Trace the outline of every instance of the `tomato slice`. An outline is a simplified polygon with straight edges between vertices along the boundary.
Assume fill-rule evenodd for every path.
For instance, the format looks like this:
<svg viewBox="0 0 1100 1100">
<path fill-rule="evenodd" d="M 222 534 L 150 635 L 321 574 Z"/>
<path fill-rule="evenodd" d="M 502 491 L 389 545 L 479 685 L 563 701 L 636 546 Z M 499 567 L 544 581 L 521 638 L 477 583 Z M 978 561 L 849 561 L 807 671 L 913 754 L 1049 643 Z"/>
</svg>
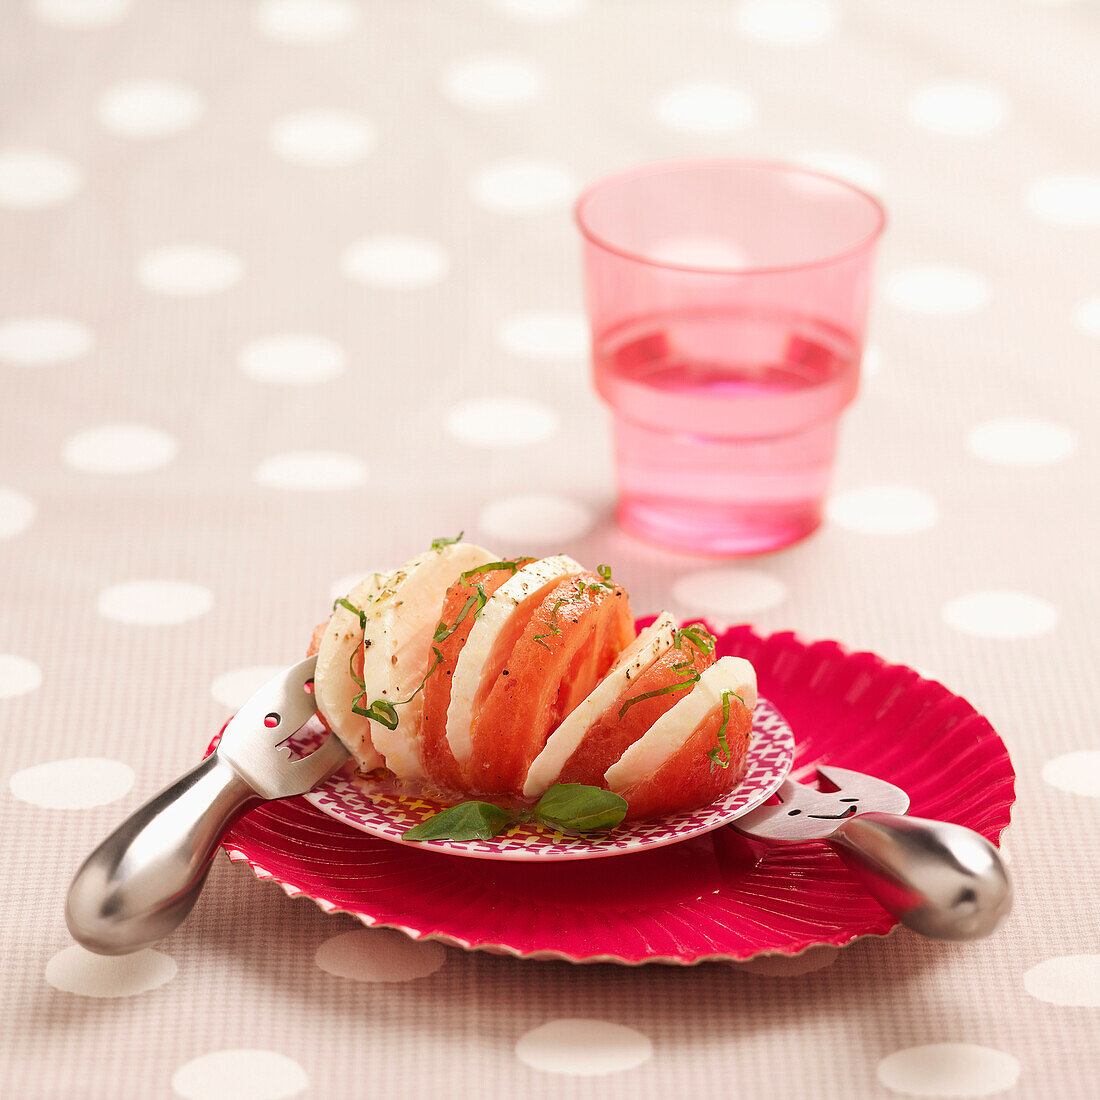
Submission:
<svg viewBox="0 0 1100 1100">
<path fill-rule="evenodd" d="M 628 800 L 628 819 L 643 819 L 694 809 L 708 804 L 734 788 L 744 777 L 752 728 L 752 715 L 757 699 L 756 677 L 752 664 L 741 658 L 726 656 L 704 671 L 695 686 L 661 717 L 604 773 L 608 788 Z"/>
<path fill-rule="evenodd" d="M 716 660 L 712 642 L 709 652 L 686 635 L 678 633 L 674 645 L 642 671 L 612 705 L 593 722 L 560 773 L 558 782 L 606 786 L 604 775 L 608 768 L 664 714 L 692 688 L 698 676 Z"/>
<path fill-rule="evenodd" d="M 307 657 L 316 655 L 319 651 L 321 642 L 329 625 L 329 620 L 327 619 L 315 626 L 306 655 Z"/>
<path fill-rule="evenodd" d="M 592 691 L 636 633 L 626 591 L 617 585 L 608 586 L 597 576 L 587 572 L 563 579 L 549 591 L 522 630 L 497 676 L 489 682 L 471 723 L 472 754 L 465 768 L 465 781 L 470 792 L 520 794 L 531 763 L 540 752 L 553 728 Z"/>
<path fill-rule="evenodd" d="M 659 767 L 643 779 L 617 792 L 628 801 L 627 820 L 646 819 L 690 810 L 706 805 L 735 788 L 744 779 L 752 728 L 752 713 L 743 702 L 733 698 L 725 734 L 728 753 L 726 768 L 714 765 L 707 753 L 719 746 L 717 734 L 723 719 L 722 707 L 714 708 L 689 736 L 682 746 Z"/>
<path fill-rule="evenodd" d="M 442 660 L 427 678 L 424 688 L 424 703 L 418 741 L 425 768 L 431 781 L 446 792 L 459 794 L 466 789 L 462 771 L 453 756 L 446 734 L 446 721 L 451 695 L 452 679 L 459 655 L 474 625 L 477 606 L 473 604 L 444 641 L 432 643 L 442 653 Z M 439 622 L 452 626 L 472 599 L 478 596 L 477 585 L 490 596 L 514 574 L 515 569 L 505 568 L 484 571 L 473 576 L 467 581 L 461 577 L 450 586 L 444 599 Z M 516 566 L 521 567 L 533 559 L 514 559 Z M 434 652 L 430 661 L 435 661 Z"/>
</svg>

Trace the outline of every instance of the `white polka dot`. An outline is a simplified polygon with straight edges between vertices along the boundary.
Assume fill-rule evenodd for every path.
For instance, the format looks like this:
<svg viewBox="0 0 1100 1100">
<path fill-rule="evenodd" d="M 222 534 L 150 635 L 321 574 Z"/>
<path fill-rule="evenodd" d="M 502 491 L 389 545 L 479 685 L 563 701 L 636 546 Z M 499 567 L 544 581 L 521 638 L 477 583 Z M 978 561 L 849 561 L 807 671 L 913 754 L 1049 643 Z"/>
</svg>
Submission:
<svg viewBox="0 0 1100 1100">
<path fill-rule="evenodd" d="M 1060 790 L 1082 796 L 1100 798 L 1100 750 L 1083 750 L 1062 755 L 1049 760 L 1042 769 L 1042 776 L 1045 781 Z"/>
<path fill-rule="evenodd" d="M 347 357 L 342 347 L 327 337 L 304 333 L 280 333 L 250 341 L 240 351 L 238 357 L 239 368 L 252 380 L 277 385 L 304 386 L 326 382 L 342 374 L 346 368 Z"/>
<path fill-rule="evenodd" d="M 322 44 L 339 39 L 355 29 L 359 21 L 359 11 L 350 0 L 263 0 L 255 10 L 255 23 L 260 32 L 277 41 L 299 44 Z"/>
<path fill-rule="evenodd" d="M 287 160 L 312 167 L 326 168 L 350 165 L 364 159 L 374 147 L 376 139 L 374 126 L 366 119 L 354 111 L 332 108 L 323 108 L 297 111 L 282 117 L 273 124 L 269 133 L 269 142 L 274 152 Z"/>
<path fill-rule="evenodd" d="M 838 493 L 830 498 L 827 504 L 827 515 L 830 521 L 844 528 L 864 534 L 885 535 L 914 533 L 925 530 L 935 525 L 938 519 L 938 509 L 935 500 L 922 491 L 902 486 L 883 485 L 858 488 Z"/>
<path fill-rule="evenodd" d="M 550 22 L 570 17 L 580 13 L 584 6 L 584 0 L 492 0 L 493 6 L 501 12 L 514 18 L 536 22 Z"/>
<path fill-rule="evenodd" d="M 341 268 L 346 277 L 372 287 L 384 289 L 419 289 L 440 281 L 446 276 L 449 266 L 449 257 L 444 248 L 435 242 L 423 238 L 385 235 L 366 238 L 349 246 L 341 256 Z"/>
<path fill-rule="evenodd" d="M 1100 338 L 1100 294 L 1080 301 L 1076 306 L 1073 315 L 1073 321 L 1076 327 L 1083 333 L 1093 337 Z"/>
<path fill-rule="evenodd" d="M 216 246 L 197 244 L 177 244 L 154 249 L 140 258 L 136 272 L 138 281 L 151 291 L 172 296 L 193 296 L 219 292 L 230 288 L 241 279 L 245 268 L 241 259 L 228 250 Z"/>
<path fill-rule="evenodd" d="M 441 88 L 444 95 L 458 106 L 479 110 L 498 110 L 522 106 L 537 98 L 543 90 L 544 78 L 541 71 L 531 62 L 521 57 L 498 55 L 466 57 L 448 65 L 441 76 Z"/>
<path fill-rule="evenodd" d="M 97 118 L 105 128 L 120 136 L 137 139 L 159 138 L 183 131 L 194 125 L 201 117 L 205 108 L 202 96 L 192 88 L 173 82 L 157 80 L 139 80 L 120 83 L 111 87 L 100 97 L 97 107 Z"/>
<path fill-rule="evenodd" d="M 65 441 L 62 451 L 62 457 L 66 464 L 75 469 L 98 474 L 122 474 L 144 472 L 160 468 L 170 463 L 177 453 L 178 445 L 173 437 L 159 428 L 137 424 L 108 424 L 82 431 Z"/>
<path fill-rule="evenodd" d="M 951 600 L 942 607 L 942 615 L 947 624 L 960 632 L 985 638 L 1014 639 L 1037 636 L 1050 631 L 1056 626 L 1059 617 L 1058 610 L 1047 601 L 1025 593 L 1005 590 L 989 590 L 971 593 Z"/>
<path fill-rule="evenodd" d="M 1100 226 L 1100 175 L 1078 173 L 1047 176 L 1037 181 L 1029 188 L 1026 198 L 1027 204 L 1032 214 L 1041 220 L 1062 226 L 1092 228 Z"/>
<path fill-rule="evenodd" d="M 528 358 L 549 361 L 555 361 L 582 358 L 588 354 L 590 337 L 586 318 L 580 313 L 547 310 L 521 313 L 506 318 L 497 329 L 497 342 L 508 352 Z"/>
<path fill-rule="evenodd" d="M 283 665 L 259 665 L 239 668 L 219 675 L 211 684 L 211 693 L 216 702 L 235 712 L 261 687 L 284 669 Z"/>
<path fill-rule="evenodd" d="M 0 539 L 10 538 L 22 533 L 33 522 L 37 509 L 33 501 L 15 490 L 0 486 Z"/>
<path fill-rule="evenodd" d="M 48 809 L 85 809 L 111 803 L 125 796 L 133 786 L 135 776 L 132 768 L 121 762 L 100 758 L 75 758 L 36 765 L 17 772 L 11 776 L 9 784 L 12 794 L 22 801 Z"/>
<path fill-rule="evenodd" d="M 182 623 L 206 614 L 213 607 L 214 599 L 211 590 L 192 582 L 164 580 L 136 580 L 113 585 L 103 590 L 98 597 L 97 608 L 102 616 L 122 623 L 142 625 L 162 625 Z"/>
<path fill-rule="evenodd" d="M 487 505 L 479 515 L 479 527 L 490 537 L 508 541 L 542 545 L 565 542 L 583 537 L 591 528 L 595 519 L 589 509 L 576 501 L 550 494 L 526 494 L 506 498 Z"/>
<path fill-rule="evenodd" d="M 771 609 L 783 603 L 787 596 L 786 586 L 779 578 L 759 570 L 734 567 L 716 567 L 687 574 L 676 580 L 673 586 L 674 598 L 693 612 L 736 621 L 743 616 Z"/>
<path fill-rule="evenodd" d="M 94 345 L 94 336 L 86 326 L 69 318 L 57 316 L 33 316 L 16 318 L 0 323 L 0 361 L 22 367 L 35 367 L 70 361 L 87 354 Z"/>
<path fill-rule="evenodd" d="M 685 235 L 669 236 L 655 243 L 646 253 L 654 260 L 668 265 L 707 270 L 725 270 L 745 268 L 751 266 L 751 260 L 747 251 L 737 244 L 720 238 L 702 235 Z"/>
<path fill-rule="evenodd" d="M 177 974 L 177 964 L 171 957 L 156 950 L 145 949 L 129 955 L 110 957 L 95 954 L 77 945 L 72 945 L 53 955 L 46 966 L 45 977 L 48 984 L 61 991 L 91 998 L 116 998 L 132 996 L 146 992 L 170 981 Z"/>
<path fill-rule="evenodd" d="M 315 960 L 318 967 L 334 976 L 360 982 L 400 982 L 416 980 L 431 975 L 440 969 L 446 960 L 446 952 L 442 945 L 431 941 L 415 941 L 395 930 L 379 929 L 361 929 L 343 933 L 327 940 L 317 950 Z"/>
<path fill-rule="evenodd" d="M 757 113 L 755 103 L 744 91 L 727 84 L 709 81 L 684 83 L 668 89 L 659 95 L 655 103 L 654 111 L 657 121 L 666 127 L 712 135 L 732 134 L 745 129 L 755 121 Z"/>
<path fill-rule="evenodd" d="M 474 447 L 512 447 L 538 443 L 552 437 L 558 429 L 557 415 L 551 409 L 540 403 L 519 398 L 501 397 L 487 397 L 463 402 L 447 414 L 445 424 L 448 434 L 460 442 Z"/>
<path fill-rule="evenodd" d="M 309 1087 L 309 1078 L 299 1063 L 277 1051 L 253 1049 L 228 1049 L 205 1054 L 184 1064 L 172 1075 L 172 1088 L 176 1095 L 186 1100 L 284 1100 L 298 1095 Z"/>
<path fill-rule="evenodd" d="M 1000 419 L 979 424 L 970 430 L 967 437 L 967 446 L 976 457 L 991 463 L 1014 466 L 1044 466 L 1058 463 L 1067 458 L 1077 446 L 1077 438 L 1074 432 L 1060 425 L 1029 418 L 1020 417 Z"/>
<path fill-rule="evenodd" d="M 59 27 L 70 29 L 95 28 L 118 21 L 126 15 L 130 7 L 130 0 L 32 0 L 31 8 L 35 15 L 44 21 Z"/>
<path fill-rule="evenodd" d="M 14 654 L 0 653 L 0 699 L 16 697 L 32 692 L 40 686 L 42 679 L 41 670 L 37 664 L 27 658 Z"/>
<path fill-rule="evenodd" d="M 359 486 L 366 480 L 367 472 L 365 464 L 355 456 L 338 452 L 320 451 L 285 452 L 265 459 L 255 470 L 254 479 L 258 484 L 275 489 L 307 492 L 347 490 Z"/>
<path fill-rule="evenodd" d="M 29 210 L 45 208 L 64 202 L 75 194 L 81 183 L 81 171 L 74 163 L 48 150 L 25 148 L 0 148 L 0 207 Z"/>
<path fill-rule="evenodd" d="M 744 0 L 735 8 L 736 24 L 741 33 L 753 40 L 783 45 L 802 45 L 820 42 L 826 39 L 834 28 L 836 13 L 833 5 L 825 0 Z"/>
<path fill-rule="evenodd" d="M 823 946 L 808 949 L 794 956 L 768 955 L 747 961 L 738 968 L 757 976 L 772 978 L 781 978 L 794 977 L 826 968 L 834 964 L 839 956 L 839 949 Z"/>
<path fill-rule="evenodd" d="M 801 153 L 795 157 L 796 162 L 804 166 L 844 180 L 870 192 L 878 192 L 882 187 L 884 174 L 882 168 L 869 158 L 860 154 L 831 150 L 816 150 Z"/>
<path fill-rule="evenodd" d="M 554 162 L 530 160 L 513 160 L 490 165 L 478 171 L 472 178 L 470 185 L 471 196 L 477 204 L 491 211 L 515 214 L 526 214 L 553 210 L 568 207 L 577 190 L 577 185 L 568 168 Z"/>
<path fill-rule="evenodd" d="M 883 356 L 882 349 L 876 345 L 868 345 L 863 350 L 861 362 L 861 371 L 864 376 L 870 378 L 880 374 L 883 366 Z"/>
<path fill-rule="evenodd" d="M 991 133 L 1003 125 L 1008 113 L 1006 98 L 1000 89 L 983 81 L 975 80 L 936 80 L 917 89 L 909 98 L 909 115 L 914 124 L 921 128 L 941 135 L 964 138 L 981 136 Z"/>
<path fill-rule="evenodd" d="M 927 315 L 954 316 L 976 311 L 985 306 L 992 296 L 988 279 L 974 272 L 940 265 L 926 265 L 896 271 L 887 278 L 885 286 L 886 297 L 893 305 L 910 312 Z"/>
<path fill-rule="evenodd" d="M 896 1092 L 923 1097 L 979 1097 L 992 1095 L 1012 1088 L 1020 1077 L 1021 1065 L 1015 1057 L 997 1050 L 972 1044 L 951 1042 L 925 1045 L 899 1050 L 881 1060 L 877 1068 L 877 1077 L 882 1084 Z"/>
<path fill-rule="evenodd" d="M 1024 988 L 1032 996 L 1042 1001 L 1056 1005 L 1079 1007 L 1100 1007 L 1100 954 L 1085 954 L 1052 958 L 1044 961 L 1029 969 L 1024 976 Z"/>
<path fill-rule="evenodd" d="M 625 1071 L 636 1067 L 651 1059 L 653 1052 L 652 1043 L 646 1035 L 632 1028 L 598 1019 L 568 1018 L 554 1020 L 533 1029 L 521 1036 L 516 1045 L 516 1057 L 531 1068 L 545 1072 L 573 1076 L 595 1076 Z"/>
</svg>

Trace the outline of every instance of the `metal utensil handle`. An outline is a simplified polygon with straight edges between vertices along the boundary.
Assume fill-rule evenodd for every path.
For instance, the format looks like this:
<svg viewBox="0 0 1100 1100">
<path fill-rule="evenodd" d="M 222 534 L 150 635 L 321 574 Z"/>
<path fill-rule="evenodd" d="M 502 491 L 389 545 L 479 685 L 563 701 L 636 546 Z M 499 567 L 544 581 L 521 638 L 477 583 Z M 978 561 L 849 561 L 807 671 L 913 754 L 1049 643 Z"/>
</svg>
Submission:
<svg viewBox="0 0 1100 1100">
<path fill-rule="evenodd" d="M 829 842 L 869 892 L 883 906 L 911 929 L 933 938 L 951 940 L 976 940 L 991 933 L 1011 908 L 1012 891 L 1008 875 L 998 850 L 979 834 L 960 825 L 886 813 L 868 812 L 848 819 L 830 836 Z"/>
<path fill-rule="evenodd" d="M 261 798 L 216 752 L 136 810 L 83 863 L 72 881 L 66 901 L 66 921 L 73 938 L 91 951 L 109 955 L 128 954 L 157 942 L 181 924 L 197 900 L 218 845 L 232 823 Z"/>
</svg>

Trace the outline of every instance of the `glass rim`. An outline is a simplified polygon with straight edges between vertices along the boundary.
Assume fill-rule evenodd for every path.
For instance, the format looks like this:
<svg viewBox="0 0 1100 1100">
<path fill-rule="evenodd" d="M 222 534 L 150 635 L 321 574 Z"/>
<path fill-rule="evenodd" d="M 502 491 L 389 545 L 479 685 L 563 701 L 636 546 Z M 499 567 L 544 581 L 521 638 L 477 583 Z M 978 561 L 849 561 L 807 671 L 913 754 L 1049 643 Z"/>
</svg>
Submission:
<svg viewBox="0 0 1100 1100">
<path fill-rule="evenodd" d="M 826 266 L 843 261 L 873 245 L 883 233 L 888 221 L 884 205 L 877 197 L 850 181 L 823 171 L 786 161 L 748 158 L 675 158 L 666 160 L 650 162 L 604 176 L 584 188 L 573 205 L 573 217 L 579 231 L 588 242 L 619 257 L 655 268 L 711 275 L 757 275 L 786 273 Z M 597 233 L 585 220 L 584 207 L 598 193 L 609 187 L 639 178 L 691 169 L 708 169 L 712 168 L 764 169 L 779 173 L 797 173 L 833 183 L 866 201 L 876 213 L 876 221 L 870 232 L 853 245 L 820 258 L 782 264 L 740 267 L 702 266 L 664 261 L 618 245 Z"/>
</svg>

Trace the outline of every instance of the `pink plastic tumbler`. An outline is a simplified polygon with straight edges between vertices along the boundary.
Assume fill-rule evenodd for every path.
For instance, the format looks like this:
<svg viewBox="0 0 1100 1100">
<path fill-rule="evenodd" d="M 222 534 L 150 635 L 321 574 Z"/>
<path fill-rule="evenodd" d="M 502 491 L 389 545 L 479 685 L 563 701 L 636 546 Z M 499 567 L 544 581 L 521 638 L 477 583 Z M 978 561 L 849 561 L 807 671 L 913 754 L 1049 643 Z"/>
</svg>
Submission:
<svg viewBox="0 0 1100 1100">
<path fill-rule="evenodd" d="M 581 194 L 575 213 L 581 231 L 596 386 L 612 411 L 621 526 L 648 541 L 695 553 L 735 556 L 777 549 L 805 536 L 818 526 L 833 463 L 840 415 L 856 393 L 875 248 L 886 218 L 880 202 L 846 182 L 795 166 L 726 160 L 670 162 L 650 165 L 600 181 Z"/>
</svg>

